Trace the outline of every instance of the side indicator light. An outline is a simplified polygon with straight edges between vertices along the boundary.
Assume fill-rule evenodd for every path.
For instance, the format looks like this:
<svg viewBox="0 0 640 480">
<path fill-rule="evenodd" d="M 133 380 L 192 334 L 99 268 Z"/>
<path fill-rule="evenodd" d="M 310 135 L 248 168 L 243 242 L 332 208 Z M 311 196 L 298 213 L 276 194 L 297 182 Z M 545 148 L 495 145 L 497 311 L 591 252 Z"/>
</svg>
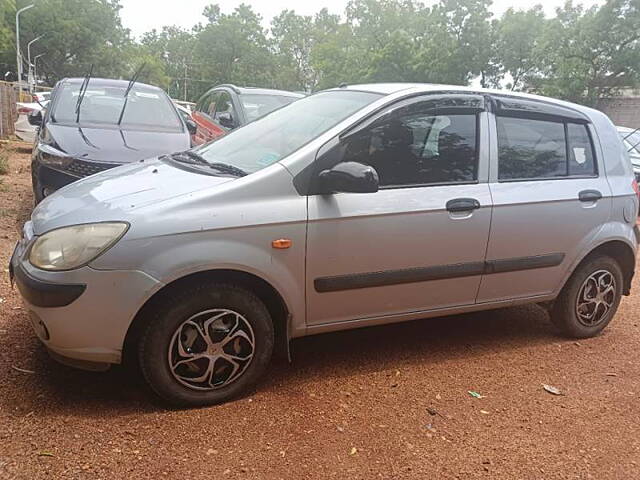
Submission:
<svg viewBox="0 0 640 480">
<path fill-rule="evenodd" d="M 283 238 L 280 239 L 274 240 L 272 242 L 272 248 L 277 249 L 287 249 L 291 247 L 293 242 L 289 239 Z"/>
</svg>

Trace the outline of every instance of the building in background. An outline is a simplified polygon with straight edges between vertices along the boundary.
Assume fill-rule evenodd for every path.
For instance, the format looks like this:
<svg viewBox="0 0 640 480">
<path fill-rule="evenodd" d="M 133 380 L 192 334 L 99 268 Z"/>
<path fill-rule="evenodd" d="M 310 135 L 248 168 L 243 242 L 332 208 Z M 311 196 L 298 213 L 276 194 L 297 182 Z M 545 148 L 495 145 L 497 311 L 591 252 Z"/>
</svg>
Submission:
<svg viewBox="0 0 640 480">
<path fill-rule="evenodd" d="M 597 103 L 597 108 L 609 116 L 613 123 L 616 125 L 632 128 L 640 128 L 640 90 L 634 89 L 626 89 L 618 96 L 610 98 L 603 98 Z"/>
</svg>

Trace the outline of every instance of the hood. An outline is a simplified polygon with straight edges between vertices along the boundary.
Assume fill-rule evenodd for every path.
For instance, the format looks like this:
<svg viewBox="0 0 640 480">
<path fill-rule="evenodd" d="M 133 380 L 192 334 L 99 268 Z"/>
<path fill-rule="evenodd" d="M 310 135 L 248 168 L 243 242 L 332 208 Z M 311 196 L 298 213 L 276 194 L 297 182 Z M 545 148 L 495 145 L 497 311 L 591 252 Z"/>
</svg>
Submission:
<svg viewBox="0 0 640 480">
<path fill-rule="evenodd" d="M 234 177 L 215 176 L 177 167 L 158 159 L 153 159 L 114 168 L 80 180 L 64 187 L 43 200 L 33 211 L 32 218 L 34 233 L 38 235 L 55 228 L 77 224 L 110 221 L 131 221 L 133 217 L 144 215 L 150 209 L 162 209 L 165 203 L 205 190 L 209 190 L 217 186 L 234 180 Z"/>
<path fill-rule="evenodd" d="M 45 141 L 60 150 L 76 158 L 104 162 L 121 164 L 134 162 L 143 159 L 184 150 L 190 148 L 190 138 L 188 132 L 168 132 L 146 131 L 111 128 L 82 127 L 69 125 L 58 125 L 49 121 L 45 135 Z"/>
</svg>

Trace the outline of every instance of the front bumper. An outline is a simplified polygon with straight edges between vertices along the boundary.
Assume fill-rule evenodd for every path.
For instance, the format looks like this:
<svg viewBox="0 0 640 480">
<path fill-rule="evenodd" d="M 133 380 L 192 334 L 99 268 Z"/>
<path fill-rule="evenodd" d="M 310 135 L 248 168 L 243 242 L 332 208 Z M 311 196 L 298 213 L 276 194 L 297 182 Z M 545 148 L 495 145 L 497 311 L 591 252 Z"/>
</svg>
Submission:
<svg viewBox="0 0 640 480">
<path fill-rule="evenodd" d="M 128 329 L 136 314 L 148 298 L 163 285 L 155 279 L 141 271 L 115 270 L 98 270 L 88 266 L 65 272 L 49 272 L 36 269 L 26 259 L 29 241 L 25 239 L 18 243 L 11 258 L 9 271 L 22 296 L 36 335 L 53 354 L 54 358 L 66 359 L 65 363 L 84 368 L 83 364 L 108 364 L 121 362 L 123 344 Z"/>
</svg>

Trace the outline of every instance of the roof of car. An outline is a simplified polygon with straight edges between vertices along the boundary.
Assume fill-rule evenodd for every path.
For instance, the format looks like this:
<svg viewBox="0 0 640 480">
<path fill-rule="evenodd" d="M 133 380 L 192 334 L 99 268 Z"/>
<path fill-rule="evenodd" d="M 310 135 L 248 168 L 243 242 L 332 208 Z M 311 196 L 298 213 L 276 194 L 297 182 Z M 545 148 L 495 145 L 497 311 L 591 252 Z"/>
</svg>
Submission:
<svg viewBox="0 0 640 480">
<path fill-rule="evenodd" d="M 586 113 L 593 112 L 593 109 L 585 106 L 557 99 L 527 93 L 467 86 L 438 84 L 416 83 L 382 83 L 376 84 L 343 85 L 329 90 L 339 90 L 344 89 L 358 91 L 365 91 L 387 95 L 395 94 L 402 91 L 407 93 L 452 92 L 490 94 L 536 100 L 565 106 Z"/>
<path fill-rule="evenodd" d="M 304 93 L 273 89 L 264 88 L 256 87 L 244 87 L 238 86 L 231 84 L 222 84 L 214 87 L 213 89 L 224 88 L 229 88 L 233 90 L 238 94 L 272 95 L 300 98 L 307 96 Z"/>
<path fill-rule="evenodd" d="M 96 87 L 96 86 L 105 87 L 127 87 L 130 81 L 131 80 L 125 79 L 111 79 L 91 77 L 90 81 L 90 85 Z M 61 83 L 80 84 L 86 79 L 82 77 L 80 78 L 65 78 L 59 82 Z M 137 88 L 142 87 L 149 89 L 162 90 L 161 88 L 152 85 L 146 84 L 140 82 L 136 82 L 135 84 Z"/>
</svg>

